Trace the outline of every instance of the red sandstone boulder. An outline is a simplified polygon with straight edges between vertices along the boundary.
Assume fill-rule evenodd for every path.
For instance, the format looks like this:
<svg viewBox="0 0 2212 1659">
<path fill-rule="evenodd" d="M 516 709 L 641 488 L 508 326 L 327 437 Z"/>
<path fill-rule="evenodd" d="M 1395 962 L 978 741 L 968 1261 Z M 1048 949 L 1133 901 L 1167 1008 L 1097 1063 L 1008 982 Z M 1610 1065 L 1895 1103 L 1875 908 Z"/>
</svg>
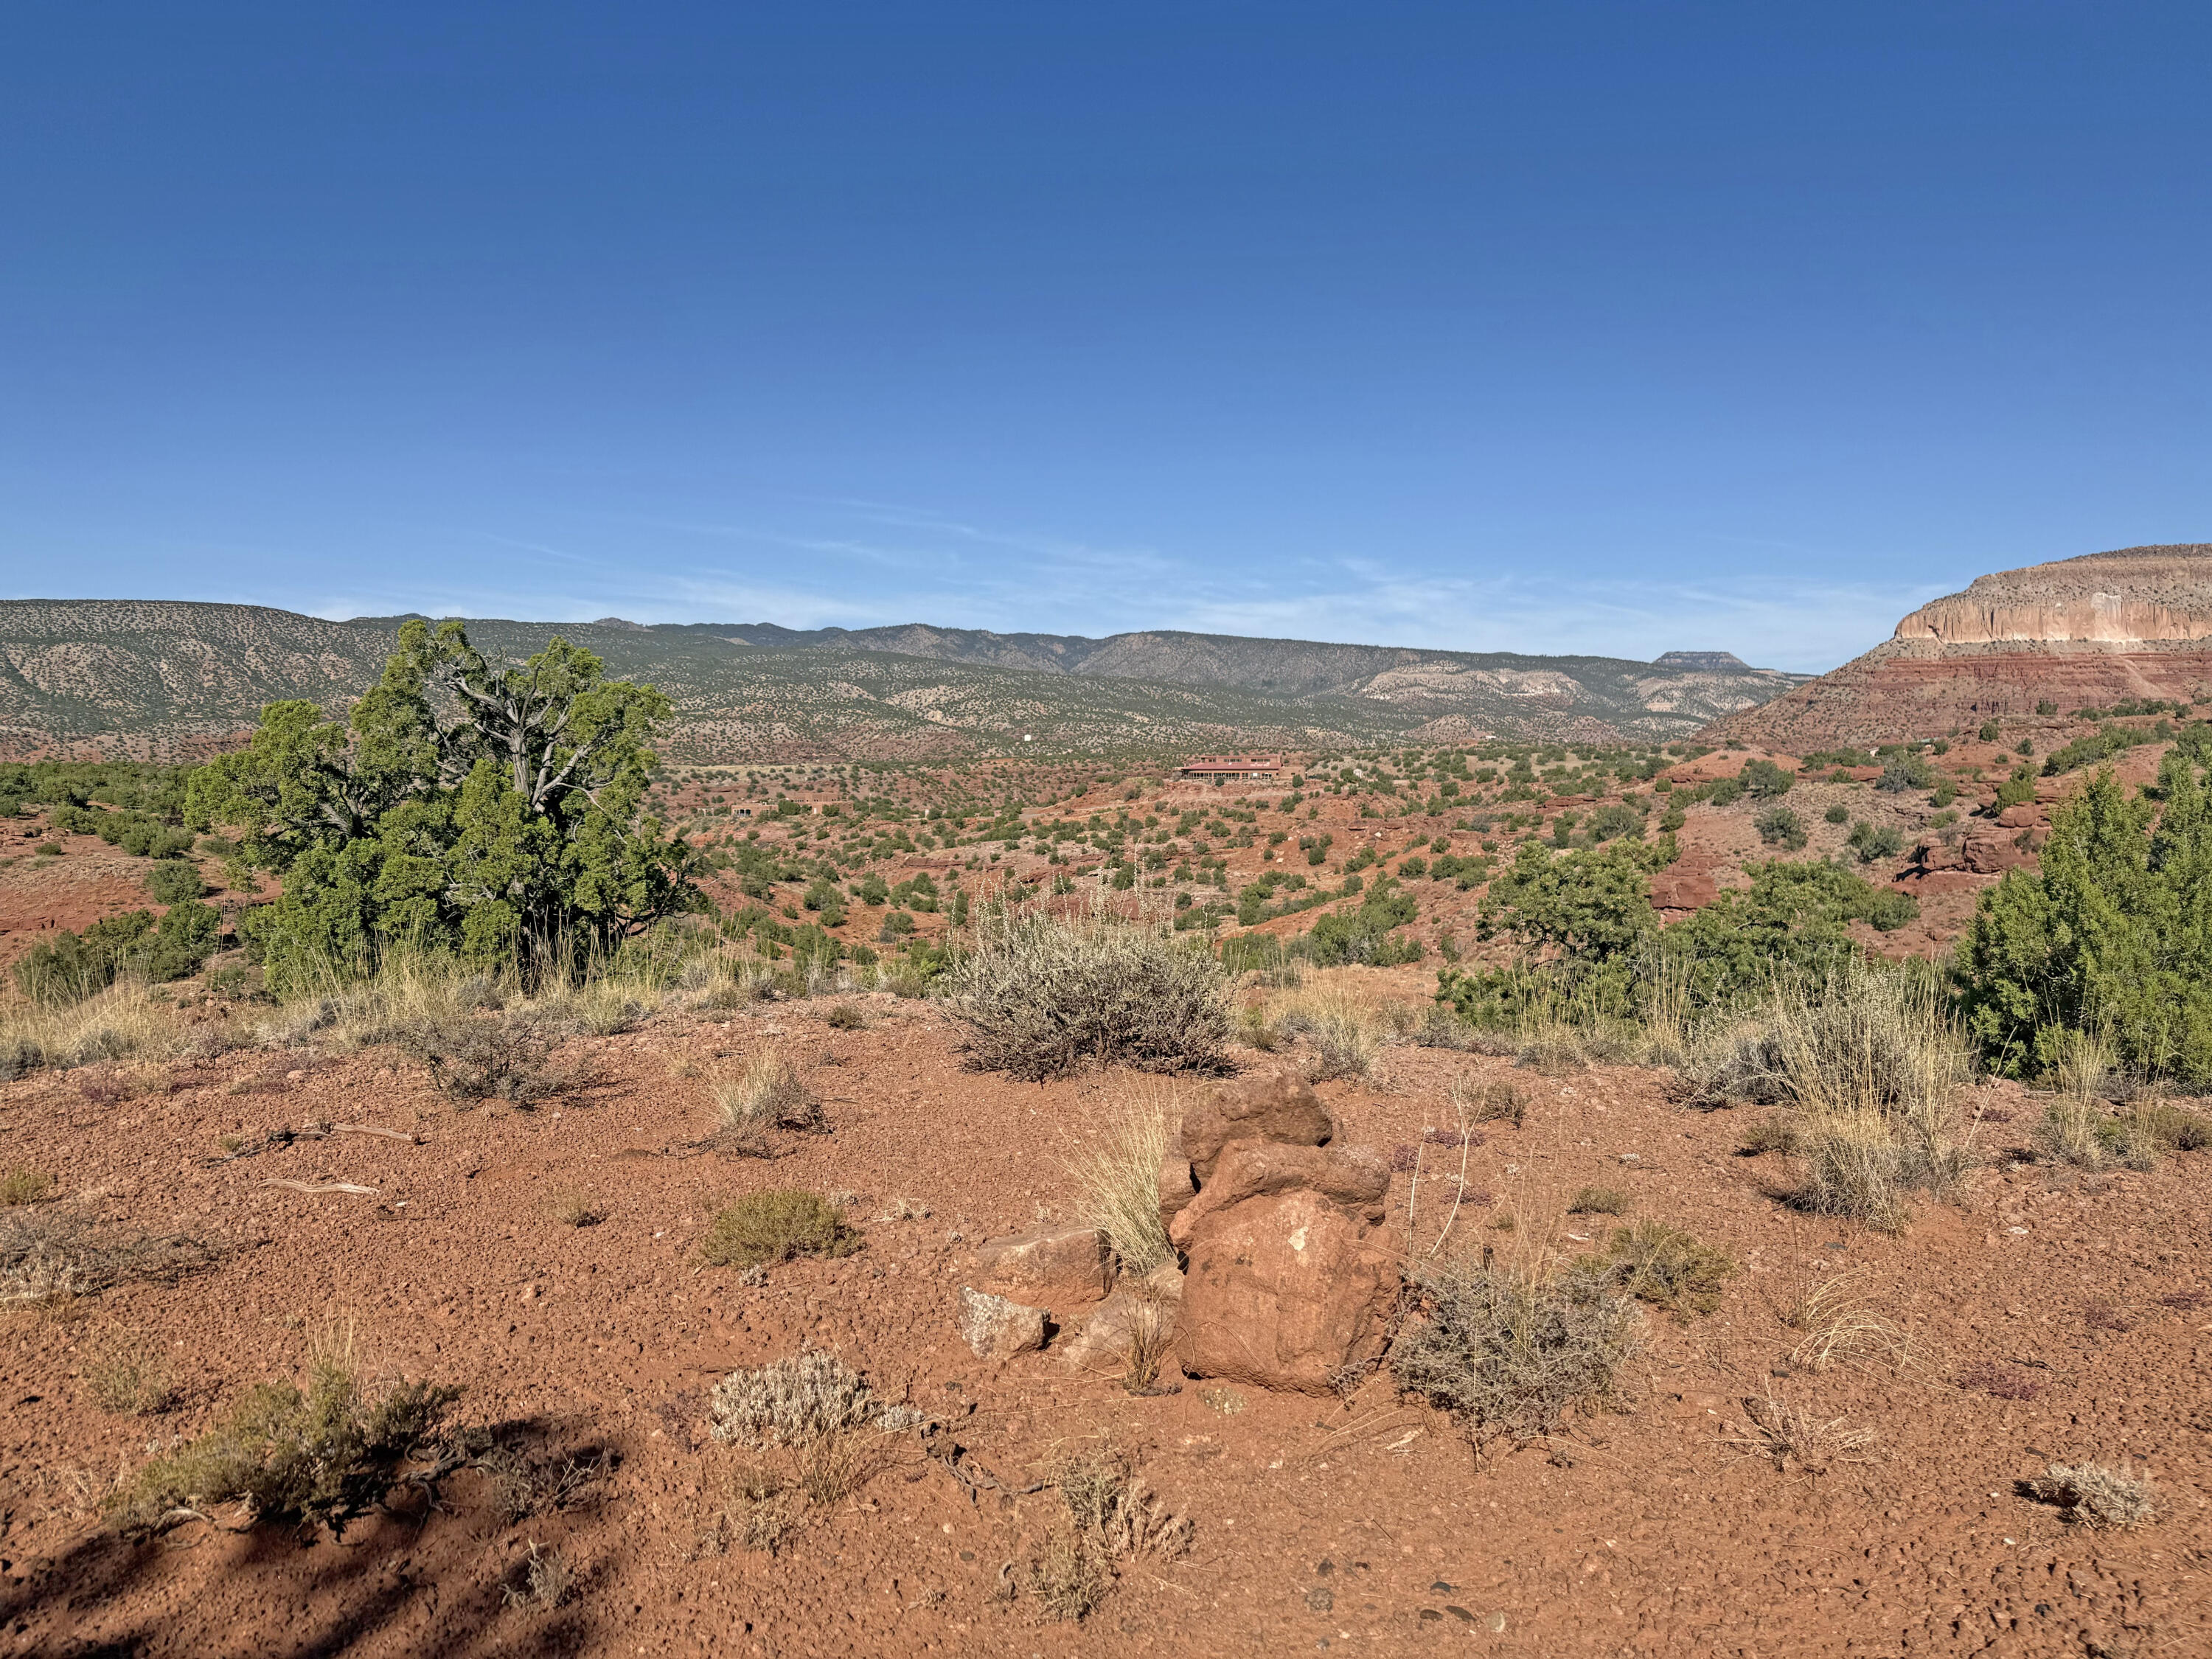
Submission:
<svg viewBox="0 0 2212 1659">
<path fill-rule="evenodd" d="M 1112 1257 L 1105 1235 L 1097 1227 L 1066 1226 L 986 1241 L 977 1251 L 979 1281 L 990 1291 L 1019 1302 L 1055 1310 L 1096 1302 L 1107 1296 L 1112 1279 Z"/>
<path fill-rule="evenodd" d="M 2014 837 L 1996 828 L 1971 830 L 1962 842 L 1960 848 L 1965 867 L 1978 874 L 1997 874 L 2027 863 L 2028 855 L 2014 844 Z"/>
<path fill-rule="evenodd" d="M 1207 1180 L 1222 1148 L 1231 1140 L 1259 1140 L 1311 1146 L 1325 1144 L 1334 1133 L 1334 1120 L 1308 1081 L 1291 1073 L 1271 1073 L 1236 1079 L 1214 1086 L 1185 1116 L 1182 1129 L 1182 1147 L 1200 1186 Z"/>
<path fill-rule="evenodd" d="M 2041 822 L 2042 813 L 2035 805 L 2026 803 L 2016 803 L 2005 808 L 1997 814 L 1995 822 L 1998 826 L 2015 830 L 2029 828 Z"/>
<path fill-rule="evenodd" d="M 1913 861 L 1925 872 L 1955 871 L 1964 869 L 1964 859 L 1959 845 L 1938 840 L 1923 840 L 1914 848 Z"/>
<path fill-rule="evenodd" d="M 1169 1236 L 1178 1249 L 1186 1248 L 1209 1218 L 1251 1198 L 1297 1190 L 1310 1191 L 1375 1224 L 1383 1219 L 1382 1200 L 1389 1182 L 1389 1168 L 1381 1154 L 1368 1147 L 1327 1148 L 1239 1139 L 1224 1146 L 1203 1189 L 1171 1222 Z"/>
<path fill-rule="evenodd" d="M 1316 1395 L 1328 1394 L 1346 1367 L 1379 1358 L 1386 1340 L 1386 1320 L 1401 1282 L 1395 1259 L 1371 1230 L 1318 1193 L 1303 1190 L 1250 1198 L 1212 1217 L 1193 1241 L 1176 1342 L 1185 1374 Z"/>
<path fill-rule="evenodd" d="M 1711 873 L 1666 869 L 1652 875 L 1650 884 L 1650 902 L 1656 909 L 1695 910 L 1715 902 L 1718 894 L 1716 882 Z"/>
<path fill-rule="evenodd" d="M 1176 1215 L 1195 1197 L 1196 1189 L 1189 1158 L 1179 1151 L 1173 1151 L 1164 1158 L 1158 1180 L 1160 1218 L 1163 1227 L 1171 1229 Z"/>
</svg>

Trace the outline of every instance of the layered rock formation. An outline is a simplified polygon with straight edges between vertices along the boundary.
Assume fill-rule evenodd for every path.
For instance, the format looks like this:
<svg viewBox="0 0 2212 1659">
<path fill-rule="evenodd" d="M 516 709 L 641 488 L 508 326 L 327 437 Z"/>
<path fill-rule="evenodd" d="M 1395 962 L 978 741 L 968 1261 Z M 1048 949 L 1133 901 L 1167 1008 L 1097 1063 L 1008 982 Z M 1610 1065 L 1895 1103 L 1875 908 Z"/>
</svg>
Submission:
<svg viewBox="0 0 2212 1659">
<path fill-rule="evenodd" d="M 2043 700 L 2065 712 L 2135 699 L 2192 699 L 2212 687 L 2212 543 L 2124 549 L 1982 576 L 1961 592 L 1935 600 L 1901 620 L 1889 641 L 1764 707 L 1727 716 L 1707 727 L 1700 740 L 1747 742 L 1794 751 L 1932 738 L 1985 720 L 2030 717 Z"/>
</svg>

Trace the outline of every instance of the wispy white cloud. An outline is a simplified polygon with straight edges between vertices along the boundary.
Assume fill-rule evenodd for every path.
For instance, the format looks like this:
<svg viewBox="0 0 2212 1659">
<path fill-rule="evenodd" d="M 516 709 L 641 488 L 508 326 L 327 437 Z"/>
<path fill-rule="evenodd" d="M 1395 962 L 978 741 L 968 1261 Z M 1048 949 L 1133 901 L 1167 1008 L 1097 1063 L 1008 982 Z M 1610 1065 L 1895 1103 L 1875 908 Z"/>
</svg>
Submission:
<svg viewBox="0 0 2212 1659">
<path fill-rule="evenodd" d="M 365 585 L 313 606 L 331 617 L 407 610 L 576 622 L 615 613 L 639 622 L 767 622 L 799 629 L 926 622 L 944 626 L 1097 635 L 1139 629 L 1171 629 L 1460 650 L 1601 655 L 1648 659 L 1668 649 L 1728 649 L 1757 665 L 1820 672 L 1887 638 L 1898 617 L 1957 583 L 1894 586 L 1767 572 L 1698 580 L 1595 580 L 1496 556 L 1449 570 L 1368 552 L 1226 565 L 1146 545 L 1102 543 L 1032 529 L 1002 529 L 923 507 L 870 501 L 812 499 L 793 521 L 711 514 L 642 517 L 557 537 L 477 533 L 476 542 L 503 554 L 459 563 L 449 580 L 402 594 Z M 1728 555 L 1809 572 L 1836 562 L 1819 551 L 1737 537 Z"/>
</svg>

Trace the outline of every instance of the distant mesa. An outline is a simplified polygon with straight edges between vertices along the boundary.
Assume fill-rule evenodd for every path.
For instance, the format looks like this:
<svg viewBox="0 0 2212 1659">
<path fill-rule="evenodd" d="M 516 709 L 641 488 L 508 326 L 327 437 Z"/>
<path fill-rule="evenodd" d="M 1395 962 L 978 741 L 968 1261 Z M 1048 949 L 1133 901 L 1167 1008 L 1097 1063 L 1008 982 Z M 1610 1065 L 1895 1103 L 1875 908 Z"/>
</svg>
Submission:
<svg viewBox="0 0 2212 1659">
<path fill-rule="evenodd" d="M 1656 666 L 1711 672 L 1744 673 L 1751 672 L 1749 666 L 1734 653 L 1724 651 L 1669 651 L 1653 659 Z"/>
<path fill-rule="evenodd" d="M 2177 544 L 2122 549 L 1980 576 L 1962 592 L 1934 600 L 1900 620 L 1891 639 L 1843 666 L 1762 707 L 1727 714 L 1706 728 L 1703 740 L 1749 742 L 1794 750 L 1931 738 L 1970 723 L 2033 716 L 2039 702 L 2055 702 L 2062 712 L 2135 700 L 2193 699 L 2212 685 L 2212 544 Z"/>
</svg>

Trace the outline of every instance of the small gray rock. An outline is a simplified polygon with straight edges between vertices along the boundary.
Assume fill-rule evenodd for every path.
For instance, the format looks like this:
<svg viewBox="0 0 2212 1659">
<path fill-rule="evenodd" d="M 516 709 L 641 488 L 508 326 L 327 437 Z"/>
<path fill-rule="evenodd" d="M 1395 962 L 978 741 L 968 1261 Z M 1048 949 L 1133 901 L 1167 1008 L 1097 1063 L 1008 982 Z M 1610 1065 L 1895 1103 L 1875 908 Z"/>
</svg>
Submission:
<svg viewBox="0 0 2212 1659">
<path fill-rule="evenodd" d="M 979 1358 L 1000 1359 L 1018 1352 L 1042 1348 L 1045 1339 L 1045 1310 L 963 1286 L 959 1293 L 958 1333 Z"/>
</svg>

